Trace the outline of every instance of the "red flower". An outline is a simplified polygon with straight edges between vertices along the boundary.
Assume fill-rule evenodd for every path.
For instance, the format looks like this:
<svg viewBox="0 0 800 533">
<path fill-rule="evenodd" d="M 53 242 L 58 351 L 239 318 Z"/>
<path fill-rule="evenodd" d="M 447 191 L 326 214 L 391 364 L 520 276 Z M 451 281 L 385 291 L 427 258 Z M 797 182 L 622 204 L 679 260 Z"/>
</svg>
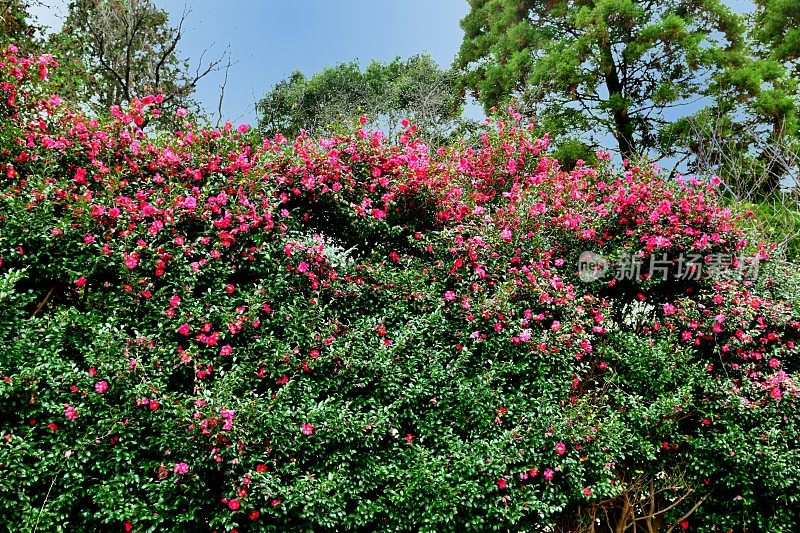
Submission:
<svg viewBox="0 0 800 533">
<path fill-rule="evenodd" d="M 151 400 L 149 403 L 149 409 L 153 411 L 157 410 L 158 409 L 160 405 L 158 401 L 154 400 Z"/>
<path fill-rule="evenodd" d="M 233 511 L 235 511 L 239 509 L 241 504 L 239 500 L 237 499 L 230 499 L 227 504 L 229 508 Z"/>
<path fill-rule="evenodd" d="M 503 478 L 501 478 L 496 481 L 496 485 L 498 486 L 498 489 L 503 490 L 507 488 L 507 481 Z"/>
<path fill-rule="evenodd" d="M 85 286 L 87 282 L 87 278 L 85 276 L 80 276 L 75 282 L 75 284 L 77 287 L 81 287 Z"/>
</svg>

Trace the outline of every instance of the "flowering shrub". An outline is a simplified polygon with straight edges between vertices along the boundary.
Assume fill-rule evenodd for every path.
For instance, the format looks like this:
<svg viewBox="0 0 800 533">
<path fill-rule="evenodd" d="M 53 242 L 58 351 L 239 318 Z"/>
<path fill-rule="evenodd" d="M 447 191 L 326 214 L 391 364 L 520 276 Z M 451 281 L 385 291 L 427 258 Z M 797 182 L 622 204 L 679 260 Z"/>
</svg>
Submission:
<svg viewBox="0 0 800 533">
<path fill-rule="evenodd" d="M 148 116 L 158 112 L 159 97 L 141 98 L 103 122 L 63 107 L 46 89 L 52 57 L 23 58 L 10 46 L 0 59 L 0 305 L 0 400 L 3 414 L 0 431 L 0 525 L 16 530 L 22 523 L 42 531 L 268 530 L 384 528 L 402 530 L 572 530 L 636 525 L 651 529 L 795 531 L 800 490 L 797 277 L 739 231 L 739 216 L 718 207 L 712 187 L 695 181 L 671 182 L 647 165 L 618 170 L 606 162 L 564 173 L 548 154 L 548 139 L 536 139 L 513 116 L 487 125 L 480 144 L 429 152 L 408 123 L 397 140 L 363 129 L 335 138 L 259 139 L 245 127 L 210 130 L 182 115 L 183 127 L 175 132 L 142 130 Z M 585 249 L 611 258 L 624 253 L 646 260 L 660 254 L 756 256 L 763 260 L 758 280 L 744 282 L 724 276 L 664 281 L 654 276 L 581 281 L 577 266 Z"/>
</svg>

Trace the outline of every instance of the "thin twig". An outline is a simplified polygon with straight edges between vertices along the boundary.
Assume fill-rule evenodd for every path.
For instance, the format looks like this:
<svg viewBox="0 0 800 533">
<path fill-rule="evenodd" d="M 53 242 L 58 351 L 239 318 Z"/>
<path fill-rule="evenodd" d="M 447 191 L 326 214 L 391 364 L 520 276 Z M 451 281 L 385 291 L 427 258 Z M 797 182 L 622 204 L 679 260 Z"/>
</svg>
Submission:
<svg viewBox="0 0 800 533">
<path fill-rule="evenodd" d="M 47 492 L 44 500 L 37 516 L 37 518 L 33 528 L 33 533 L 36 533 L 44 509 L 49 500 L 49 496 L 56 481 L 62 470 L 59 470 L 54 477 Z"/>
<path fill-rule="evenodd" d="M 33 318 L 38 315 L 38 313 L 42 310 L 49 300 L 52 294 L 56 288 L 56 284 L 53 284 L 47 293 L 42 301 L 37 307 L 31 316 Z"/>
</svg>

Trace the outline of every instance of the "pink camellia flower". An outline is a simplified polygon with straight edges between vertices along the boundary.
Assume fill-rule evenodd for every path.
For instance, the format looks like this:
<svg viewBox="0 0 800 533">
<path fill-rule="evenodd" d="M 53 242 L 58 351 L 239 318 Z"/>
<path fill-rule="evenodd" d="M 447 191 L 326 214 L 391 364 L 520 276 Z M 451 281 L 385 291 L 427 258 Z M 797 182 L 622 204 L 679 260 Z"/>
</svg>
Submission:
<svg viewBox="0 0 800 533">
<path fill-rule="evenodd" d="M 108 381 L 103 380 L 98 382 L 97 382 L 95 386 L 95 391 L 100 394 L 104 393 L 108 390 L 109 386 L 107 382 Z"/>
<path fill-rule="evenodd" d="M 298 265 L 296 270 L 300 273 L 304 273 L 308 271 L 308 265 L 305 261 L 301 261 Z"/>
<path fill-rule="evenodd" d="M 220 351 L 220 355 L 224 357 L 232 354 L 232 347 L 229 345 L 225 345 L 221 347 Z"/>
<path fill-rule="evenodd" d="M 517 164 L 516 160 L 513 159 L 509 159 L 507 166 L 509 174 L 511 175 L 515 175 L 517 171 Z"/>
<path fill-rule="evenodd" d="M 80 276 L 75 282 L 75 284 L 77 287 L 81 287 L 85 286 L 87 282 L 87 278 L 85 276 Z"/>
<path fill-rule="evenodd" d="M 69 420 L 75 420 L 78 416 L 76 409 L 72 406 L 68 404 L 64 404 L 65 413 L 65 417 Z"/>
<path fill-rule="evenodd" d="M 138 264 L 138 260 L 136 257 L 132 256 L 127 256 L 124 261 L 126 266 L 128 269 L 132 269 L 136 268 Z"/>
<path fill-rule="evenodd" d="M 190 327 L 188 323 L 183 323 L 177 330 L 181 335 L 188 336 L 190 331 Z"/>
<path fill-rule="evenodd" d="M 240 507 L 240 501 L 237 499 L 233 499 L 229 500 L 227 506 L 233 511 L 237 511 Z"/>
<path fill-rule="evenodd" d="M 196 208 L 197 204 L 197 200 L 192 196 L 188 196 L 183 202 L 183 206 L 190 210 Z"/>
<path fill-rule="evenodd" d="M 176 110 L 176 116 L 180 117 L 182 118 L 187 116 L 188 112 L 188 110 L 184 108 L 181 107 Z"/>
<path fill-rule="evenodd" d="M 180 462 L 175 465 L 174 469 L 174 473 L 184 475 L 182 474 L 187 474 L 189 470 L 189 465 L 183 462 Z"/>
<path fill-rule="evenodd" d="M 543 473 L 543 477 L 548 481 L 552 481 L 554 475 L 554 471 L 552 469 L 546 468 Z"/>
<path fill-rule="evenodd" d="M 676 307 L 671 304 L 667 303 L 663 305 L 663 311 L 665 316 L 669 316 L 674 315 L 676 311 Z"/>
<path fill-rule="evenodd" d="M 562 442 L 558 442 L 554 450 L 557 455 L 563 455 L 566 451 L 566 447 L 564 443 Z"/>
<path fill-rule="evenodd" d="M 251 127 L 247 124 L 243 123 L 244 124 L 240 124 L 237 129 L 238 129 L 239 133 L 244 134 L 248 132 L 250 128 Z"/>
<path fill-rule="evenodd" d="M 301 430 L 304 435 L 310 436 L 314 433 L 315 426 L 309 423 L 304 423 L 301 429 Z"/>
<path fill-rule="evenodd" d="M 506 242 L 510 242 L 512 239 L 513 234 L 510 229 L 506 228 L 501 231 L 500 236 L 502 240 Z"/>
<path fill-rule="evenodd" d="M 235 416 L 235 411 L 233 410 L 224 409 L 219 412 L 223 420 L 223 430 L 228 431 L 232 430 L 233 426 L 233 420 Z"/>
<path fill-rule="evenodd" d="M 169 302 L 171 307 L 177 307 L 180 305 L 181 301 L 180 297 L 176 295 L 174 295 L 170 298 L 170 302 Z"/>
<path fill-rule="evenodd" d="M 457 297 L 454 291 L 446 291 L 444 295 L 444 300 L 450 302 L 456 301 Z"/>
</svg>

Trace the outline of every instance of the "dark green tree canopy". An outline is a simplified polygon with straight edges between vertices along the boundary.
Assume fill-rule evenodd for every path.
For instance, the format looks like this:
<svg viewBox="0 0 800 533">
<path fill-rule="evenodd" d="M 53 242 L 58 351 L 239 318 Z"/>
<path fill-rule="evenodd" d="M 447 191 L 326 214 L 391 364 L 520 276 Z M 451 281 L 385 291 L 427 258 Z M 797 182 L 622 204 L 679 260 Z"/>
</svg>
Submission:
<svg viewBox="0 0 800 533">
<path fill-rule="evenodd" d="M 722 177 L 736 196 L 769 195 L 781 188 L 794 185 L 786 181 L 795 172 L 798 150 L 798 105 L 797 60 L 800 55 L 800 32 L 795 28 L 800 20 L 800 4 L 794 1 L 758 0 L 746 19 L 745 46 L 728 56 L 726 66 L 715 74 L 707 90 L 707 105 L 694 114 L 678 118 L 663 130 L 661 140 L 664 153 L 680 156 L 689 163 L 689 170 L 703 174 L 713 173 Z"/>
<path fill-rule="evenodd" d="M 22 46 L 29 45 L 34 42 L 35 36 L 38 28 L 32 20 L 29 13 L 30 3 L 26 0 L 0 0 L 0 44 L 12 43 L 18 46 Z"/>
<path fill-rule="evenodd" d="M 295 72 L 277 84 L 259 101 L 260 127 L 266 134 L 296 135 L 302 130 L 317 133 L 330 133 L 337 123 L 363 115 L 370 120 L 392 128 L 403 118 L 409 118 L 431 137 L 442 137 L 459 126 L 464 100 L 456 91 L 456 77 L 453 72 L 441 69 L 429 55 L 418 55 L 404 60 L 399 57 L 388 63 L 372 62 L 363 71 L 355 61 L 326 68 L 308 78 L 302 72 Z"/>
<path fill-rule="evenodd" d="M 796 0 L 756 0 L 756 11 L 754 23 L 754 33 L 757 39 L 768 49 L 771 56 L 780 61 L 791 62 L 796 73 L 800 73 L 800 20 L 800 3 Z"/>
<path fill-rule="evenodd" d="M 549 130 L 562 133 L 591 132 L 596 140 L 606 134 L 613 135 L 623 156 L 630 157 L 657 148 L 660 129 L 666 124 L 663 114 L 669 108 L 684 105 L 705 95 L 710 80 L 744 45 L 743 19 L 718 0 L 470 0 L 471 11 L 462 21 L 465 37 L 455 64 L 465 72 L 464 82 L 486 107 L 507 102 L 513 98 Z"/>
</svg>

